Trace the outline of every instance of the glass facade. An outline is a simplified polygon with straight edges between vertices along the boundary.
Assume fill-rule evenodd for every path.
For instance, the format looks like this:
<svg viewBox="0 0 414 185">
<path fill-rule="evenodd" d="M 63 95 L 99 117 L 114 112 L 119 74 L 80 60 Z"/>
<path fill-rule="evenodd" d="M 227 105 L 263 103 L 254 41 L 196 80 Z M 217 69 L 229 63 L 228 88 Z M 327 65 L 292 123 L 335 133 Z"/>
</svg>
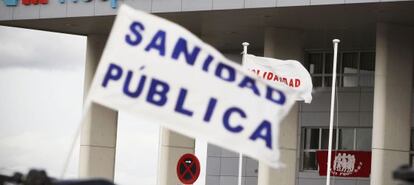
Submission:
<svg viewBox="0 0 414 185">
<path fill-rule="evenodd" d="M 354 52 L 341 52 L 338 54 L 337 67 L 337 83 L 339 87 L 373 87 L 374 85 L 375 54 L 375 52 L 369 51 L 356 51 Z M 314 51 L 306 53 L 305 66 L 311 74 L 314 87 L 328 87 L 332 86 L 332 76 L 333 54 L 330 52 L 315 52 Z"/>
<path fill-rule="evenodd" d="M 302 140 L 301 149 L 301 160 L 300 169 L 301 171 L 312 170 L 318 170 L 318 167 L 316 157 L 316 151 L 321 150 L 328 150 L 329 128 L 309 128 L 305 127 L 301 129 L 301 136 Z M 333 143 L 332 148 L 336 150 L 349 150 L 370 151 L 371 149 L 372 128 L 338 128 L 333 130 Z"/>
</svg>

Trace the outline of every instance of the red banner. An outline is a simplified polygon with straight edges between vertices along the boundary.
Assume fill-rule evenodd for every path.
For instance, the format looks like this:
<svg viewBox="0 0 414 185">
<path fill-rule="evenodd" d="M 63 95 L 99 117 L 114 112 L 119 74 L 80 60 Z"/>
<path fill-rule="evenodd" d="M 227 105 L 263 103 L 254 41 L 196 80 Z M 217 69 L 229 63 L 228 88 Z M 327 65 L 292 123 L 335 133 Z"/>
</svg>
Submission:
<svg viewBox="0 0 414 185">
<path fill-rule="evenodd" d="M 363 151 L 332 151 L 331 172 L 331 176 L 348 177 L 369 177 L 371 170 L 371 152 Z M 319 169 L 319 176 L 326 176 L 327 167 L 327 163 L 328 151 L 318 151 L 316 152 Z"/>
<path fill-rule="evenodd" d="M 22 4 L 27 5 L 32 5 L 30 4 L 36 5 L 40 3 L 41 4 L 48 4 L 48 0 L 22 0 Z"/>
</svg>

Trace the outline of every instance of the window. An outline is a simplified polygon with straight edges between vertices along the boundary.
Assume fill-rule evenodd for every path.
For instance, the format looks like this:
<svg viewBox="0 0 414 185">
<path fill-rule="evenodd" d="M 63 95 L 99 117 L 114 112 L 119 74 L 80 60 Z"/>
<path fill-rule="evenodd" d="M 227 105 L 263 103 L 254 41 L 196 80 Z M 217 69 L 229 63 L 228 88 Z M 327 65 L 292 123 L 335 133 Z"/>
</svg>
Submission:
<svg viewBox="0 0 414 185">
<path fill-rule="evenodd" d="M 337 135 L 338 133 L 338 149 L 341 150 L 354 150 L 355 130 L 356 129 L 350 128 L 346 128 L 342 129 L 339 129 Z"/>
<path fill-rule="evenodd" d="M 304 150 L 302 160 L 303 158 L 303 162 L 302 169 L 305 170 L 317 170 L 316 151 L 316 150 L 320 148 L 320 133 L 321 135 L 320 129 L 309 128 L 307 129 L 302 130 L 303 141 Z"/>
<path fill-rule="evenodd" d="M 375 57 L 375 52 L 366 51 L 360 52 L 344 52 L 338 53 L 337 68 L 337 86 L 344 87 L 373 87 L 374 83 Z M 328 52 L 308 52 L 305 62 L 305 66 L 311 74 L 314 87 L 328 87 L 332 86 L 332 74 L 333 54 Z"/>
<path fill-rule="evenodd" d="M 301 155 L 301 163 L 300 167 L 301 171 L 318 170 L 318 166 L 316 158 L 316 151 L 321 150 L 328 150 L 329 134 L 329 128 L 308 128 L 304 127 L 306 128 L 302 128 L 301 141 L 302 150 Z M 335 150 L 356 150 L 369 151 L 371 150 L 372 130 L 371 128 L 339 128 L 333 130 L 333 139 L 332 148 Z"/>
<path fill-rule="evenodd" d="M 356 142 L 356 149 L 359 150 L 371 150 L 372 142 L 371 143 L 372 137 L 372 129 L 370 128 L 360 128 L 356 130 L 356 136 L 358 139 Z"/>
</svg>

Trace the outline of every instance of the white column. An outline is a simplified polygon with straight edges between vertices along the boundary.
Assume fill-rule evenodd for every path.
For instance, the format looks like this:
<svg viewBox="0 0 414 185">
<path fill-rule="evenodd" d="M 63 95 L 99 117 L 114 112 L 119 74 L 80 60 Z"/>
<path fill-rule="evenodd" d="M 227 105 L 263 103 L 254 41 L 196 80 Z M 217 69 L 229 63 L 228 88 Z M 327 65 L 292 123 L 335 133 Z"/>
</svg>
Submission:
<svg viewBox="0 0 414 185">
<path fill-rule="evenodd" d="M 297 166 L 299 159 L 297 153 L 298 151 L 299 123 L 298 119 L 299 107 L 296 103 L 287 116 L 282 122 L 280 126 L 280 130 L 279 139 L 281 155 L 281 161 L 287 166 L 285 168 L 277 170 L 269 168 L 265 165 L 259 162 L 258 185 L 295 185 L 297 177 Z M 266 29 L 265 36 L 264 56 L 282 59 L 293 59 L 301 61 L 303 60 L 304 53 L 303 48 L 303 35 L 301 31 L 295 30 L 271 28 L 273 29 Z"/>
<path fill-rule="evenodd" d="M 93 104 L 89 110 L 82 126 L 80 148 L 80 156 L 79 173 L 82 178 L 96 177 L 105 178 L 109 180 L 114 180 L 114 174 L 115 159 L 116 145 L 117 121 L 117 112 L 99 105 Z M 87 47 L 85 71 L 84 91 L 86 96 L 101 55 L 107 36 L 101 35 L 89 35 L 87 39 Z"/>
<path fill-rule="evenodd" d="M 411 115 L 413 66 L 414 56 L 413 29 L 407 27 L 388 24 L 380 23 L 377 25 L 376 38 L 376 61 L 374 95 L 372 153 L 371 178 L 371 185 L 395 185 L 397 184 L 392 178 L 392 172 L 401 165 L 409 163 L 409 155 Z"/>
<path fill-rule="evenodd" d="M 186 153 L 190 153 L 194 154 L 195 140 L 164 128 L 161 128 L 160 135 L 159 153 L 158 168 L 158 174 L 157 185 L 172 185 L 183 184 L 179 180 L 176 174 L 176 167 L 178 160 L 182 155 Z"/>
</svg>

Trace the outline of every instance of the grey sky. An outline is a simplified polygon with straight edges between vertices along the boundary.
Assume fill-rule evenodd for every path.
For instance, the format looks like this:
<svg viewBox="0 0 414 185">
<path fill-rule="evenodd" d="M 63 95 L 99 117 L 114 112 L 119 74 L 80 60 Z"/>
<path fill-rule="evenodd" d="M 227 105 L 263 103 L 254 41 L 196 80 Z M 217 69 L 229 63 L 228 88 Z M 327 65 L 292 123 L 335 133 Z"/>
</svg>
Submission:
<svg viewBox="0 0 414 185">
<path fill-rule="evenodd" d="M 0 27 L 0 173 L 9 174 L 16 171 L 25 171 L 30 168 L 45 168 L 50 175 L 57 177 L 62 172 L 63 164 L 69 149 L 74 134 L 79 122 L 82 109 L 84 64 L 86 44 L 86 37 L 5 27 Z M 158 125 L 148 124 L 145 120 L 133 118 L 121 112 L 119 117 L 116 162 L 116 172 L 115 181 L 121 184 L 141 184 L 150 185 L 156 183 L 156 176 L 158 153 Z M 79 152 L 77 147 L 72 158 L 67 177 L 77 177 L 77 157 Z"/>
<path fill-rule="evenodd" d="M 79 60 L 84 57 L 85 52 L 85 38 L 78 36 L 56 33 L 14 28 L 1 27 L 0 32 L 1 41 L 0 48 L 1 55 L 0 60 L 0 68 L 20 67 L 24 67 L 32 69 L 49 69 L 53 68 L 54 70 L 82 68 L 83 66 L 83 60 Z"/>
</svg>

